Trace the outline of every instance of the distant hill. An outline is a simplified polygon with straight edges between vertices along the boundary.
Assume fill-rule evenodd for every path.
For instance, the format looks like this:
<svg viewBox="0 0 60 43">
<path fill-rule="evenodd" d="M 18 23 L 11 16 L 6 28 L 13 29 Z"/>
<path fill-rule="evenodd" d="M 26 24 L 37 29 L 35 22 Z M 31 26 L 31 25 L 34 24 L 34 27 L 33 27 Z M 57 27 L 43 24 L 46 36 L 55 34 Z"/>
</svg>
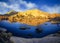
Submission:
<svg viewBox="0 0 60 43">
<path fill-rule="evenodd" d="M 55 12 L 55 14 L 51 14 L 47 12 L 44 12 L 40 10 L 36 9 L 31 9 L 33 10 L 28 10 L 24 12 L 21 12 L 11 11 L 6 14 L 8 14 L 12 15 L 8 17 L 10 22 L 19 22 L 24 24 L 33 25 L 37 25 L 42 24 L 50 20 L 50 18 L 60 17 L 60 14 L 56 14 Z"/>
</svg>

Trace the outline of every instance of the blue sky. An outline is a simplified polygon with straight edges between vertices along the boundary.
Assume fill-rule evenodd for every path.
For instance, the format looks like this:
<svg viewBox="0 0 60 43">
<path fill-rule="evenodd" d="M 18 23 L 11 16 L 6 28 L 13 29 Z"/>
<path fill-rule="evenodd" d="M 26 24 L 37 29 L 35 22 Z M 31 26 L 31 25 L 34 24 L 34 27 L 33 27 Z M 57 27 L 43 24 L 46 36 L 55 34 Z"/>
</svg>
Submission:
<svg viewBox="0 0 60 43">
<path fill-rule="evenodd" d="M 46 12 L 53 13 L 60 13 L 60 0 L 0 0 L 0 13 L 3 14 L 11 10 L 20 11 L 18 12 L 23 11 L 24 11 L 32 9 L 38 9 Z"/>
</svg>

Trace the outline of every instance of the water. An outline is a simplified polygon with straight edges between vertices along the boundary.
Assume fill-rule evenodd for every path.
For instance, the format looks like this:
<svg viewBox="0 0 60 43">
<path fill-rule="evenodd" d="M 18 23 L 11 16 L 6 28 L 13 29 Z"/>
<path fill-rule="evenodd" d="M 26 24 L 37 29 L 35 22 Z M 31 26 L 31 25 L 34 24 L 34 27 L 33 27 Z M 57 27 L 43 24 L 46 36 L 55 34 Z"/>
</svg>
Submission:
<svg viewBox="0 0 60 43">
<path fill-rule="evenodd" d="M 56 33 L 56 32 L 60 31 L 60 23 L 58 27 L 57 24 L 52 24 L 51 22 L 47 22 L 38 26 L 31 26 L 26 24 L 22 24 L 17 22 L 13 23 L 9 23 L 8 21 L 0 21 L 0 27 L 2 27 L 6 29 L 8 29 L 6 30 L 10 32 L 15 36 L 28 38 L 41 38 L 50 34 Z M 41 31 L 43 32 L 38 33 L 36 32 L 36 28 L 39 27 L 39 29 L 43 30 Z M 22 30 L 20 29 L 20 27 L 26 27 L 28 29 Z"/>
</svg>

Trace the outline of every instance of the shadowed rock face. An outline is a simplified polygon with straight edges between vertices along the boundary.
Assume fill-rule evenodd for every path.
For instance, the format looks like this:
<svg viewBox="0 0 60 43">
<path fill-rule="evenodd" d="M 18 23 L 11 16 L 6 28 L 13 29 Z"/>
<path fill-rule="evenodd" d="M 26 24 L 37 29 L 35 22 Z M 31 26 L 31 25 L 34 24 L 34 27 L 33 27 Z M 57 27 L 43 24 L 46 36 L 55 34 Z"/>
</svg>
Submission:
<svg viewBox="0 0 60 43">
<path fill-rule="evenodd" d="M 56 17 L 51 20 L 57 21 L 60 21 L 60 17 Z"/>
<path fill-rule="evenodd" d="M 6 31 L 8 31 L 3 28 L 0 28 L 0 43 L 13 43 L 10 39 L 12 35 L 11 33 L 7 33 Z"/>
<path fill-rule="evenodd" d="M 3 18 L 0 20 L 8 20 L 8 18 Z"/>
</svg>

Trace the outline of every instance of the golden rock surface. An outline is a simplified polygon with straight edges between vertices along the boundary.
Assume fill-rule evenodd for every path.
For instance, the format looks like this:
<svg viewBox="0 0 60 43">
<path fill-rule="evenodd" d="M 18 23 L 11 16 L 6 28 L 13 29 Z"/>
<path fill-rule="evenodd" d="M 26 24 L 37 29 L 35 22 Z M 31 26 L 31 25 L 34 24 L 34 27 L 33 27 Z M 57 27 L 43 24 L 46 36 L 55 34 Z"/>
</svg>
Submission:
<svg viewBox="0 0 60 43">
<path fill-rule="evenodd" d="M 31 10 L 28 10 L 24 12 L 19 12 L 13 15 L 8 17 L 9 18 L 8 21 L 13 22 L 18 22 L 24 24 L 33 25 L 34 26 L 42 24 L 50 20 L 48 19 L 51 18 L 56 18 L 54 17 L 59 16 L 60 18 L 60 14 L 53 14 L 53 15 L 49 13 L 45 12 L 35 9 Z M 11 13 L 10 11 L 8 14 Z"/>
</svg>

